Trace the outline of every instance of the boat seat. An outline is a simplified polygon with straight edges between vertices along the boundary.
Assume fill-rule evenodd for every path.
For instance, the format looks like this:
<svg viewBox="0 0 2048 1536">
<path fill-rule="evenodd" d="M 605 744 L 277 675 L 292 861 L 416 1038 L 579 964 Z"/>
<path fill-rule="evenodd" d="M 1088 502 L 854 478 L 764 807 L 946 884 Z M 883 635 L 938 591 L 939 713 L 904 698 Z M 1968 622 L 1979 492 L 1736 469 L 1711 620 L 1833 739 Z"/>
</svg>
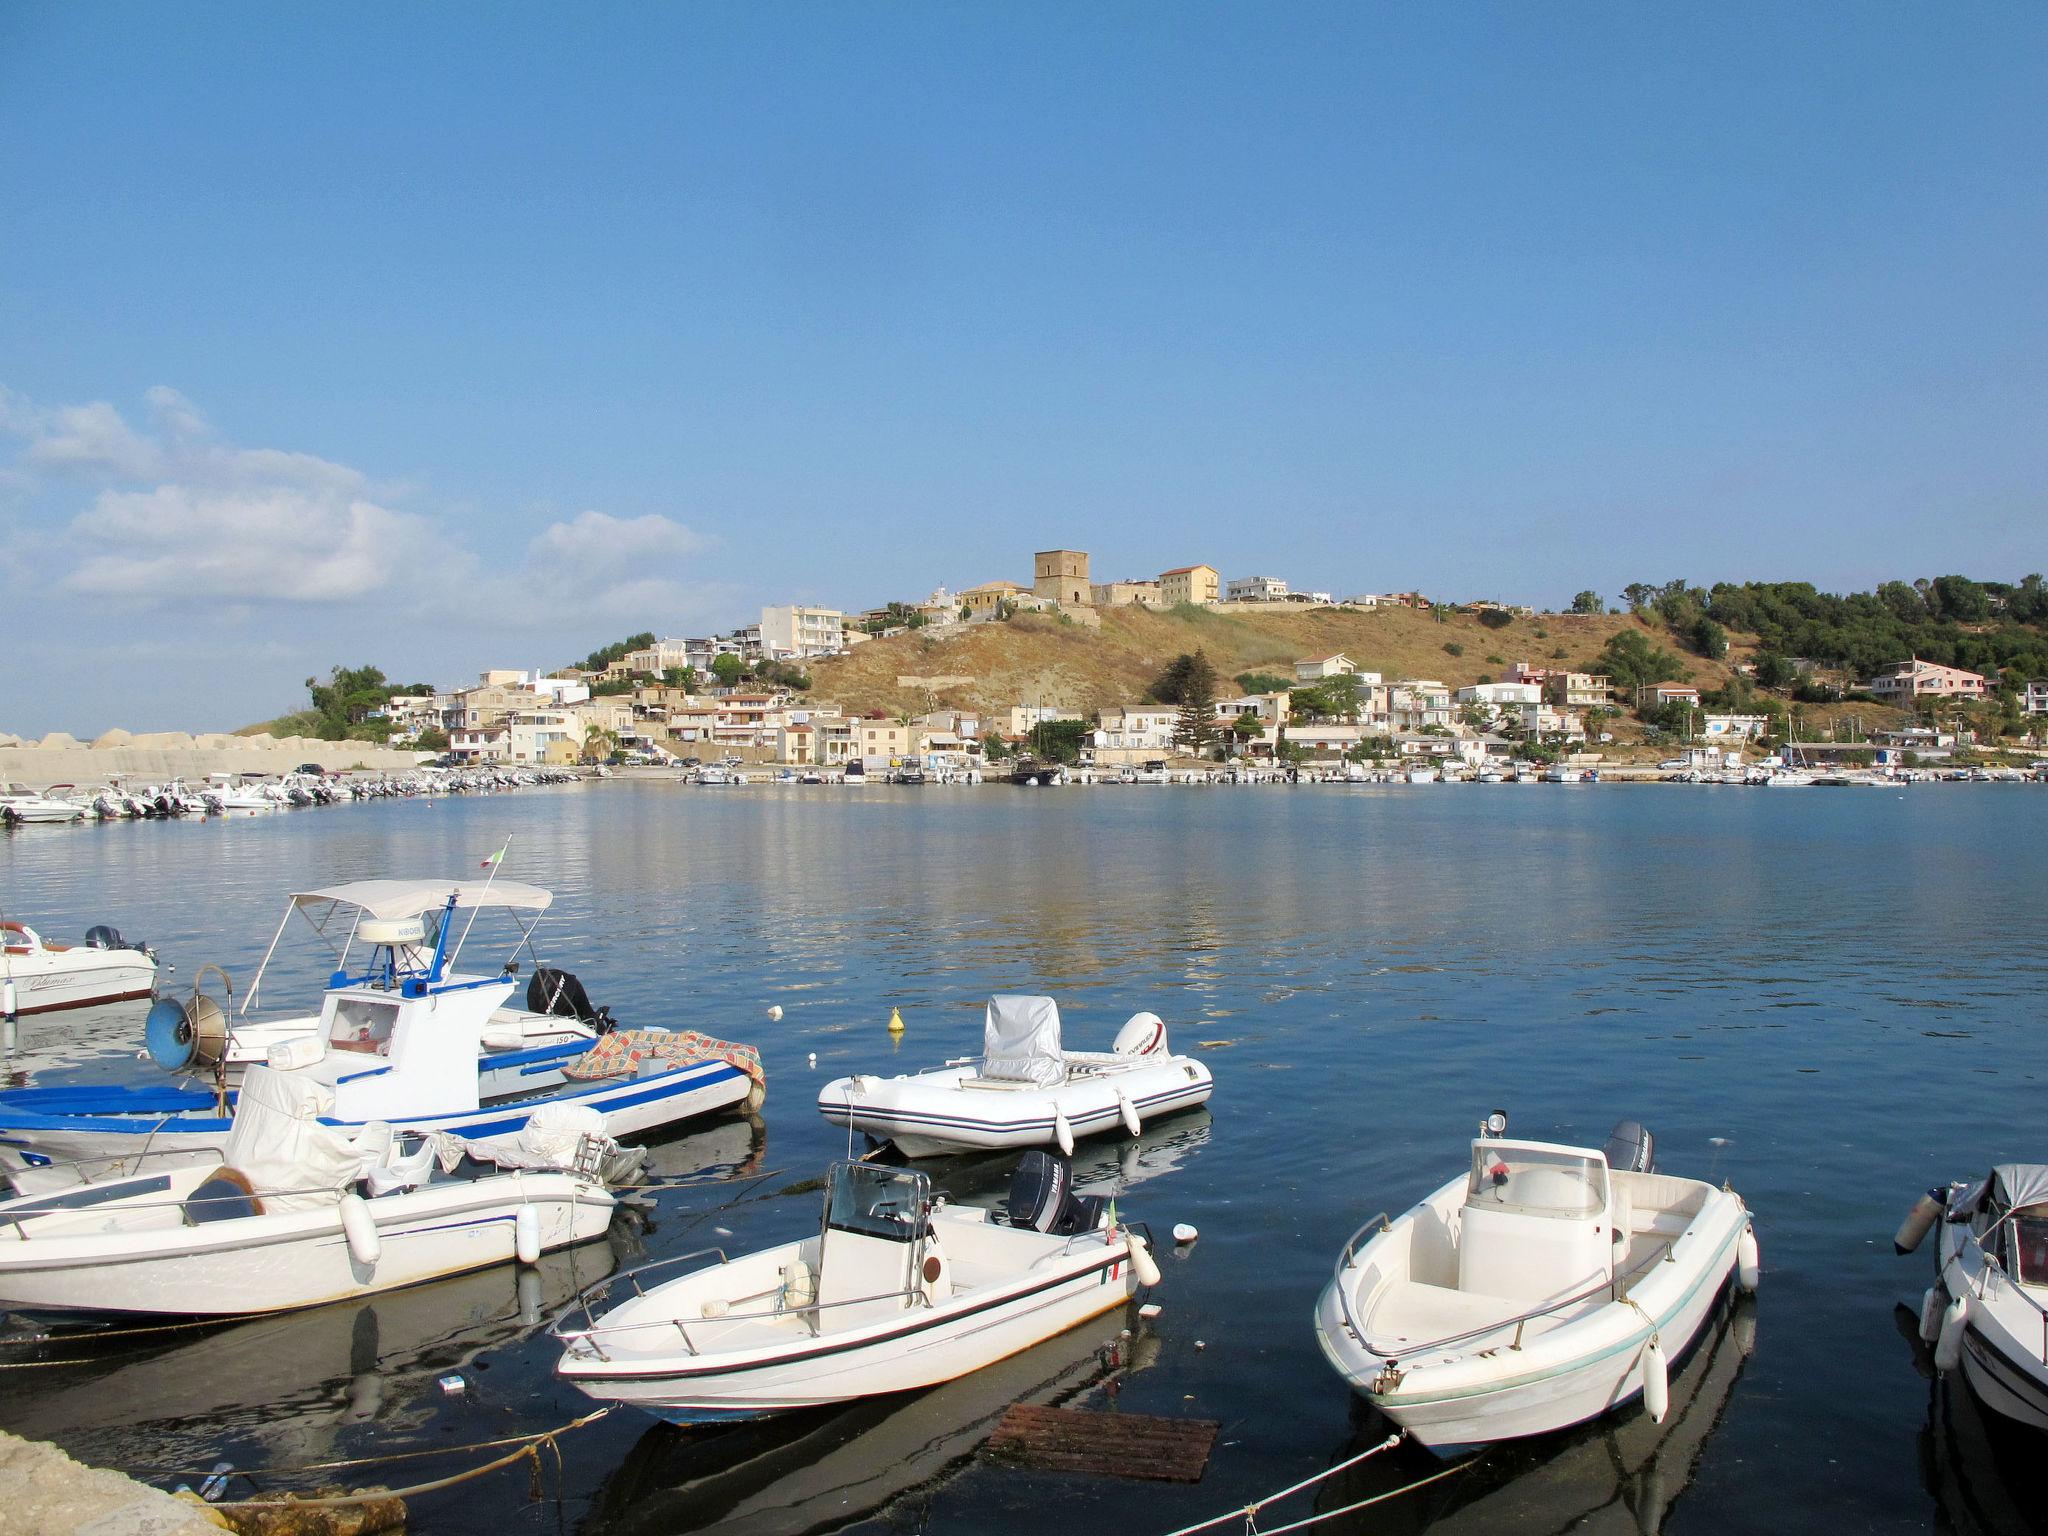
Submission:
<svg viewBox="0 0 2048 1536">
<path fill-rule="evenodd" d="M 1458 1353 L 1471 1353 L 1512 1339 L 1515 1322 L 1527 1308 L 1524 1302 L 1415 1281 L 1396 1280 L 1387 1284 L 1363 1321 L 1372 1347 L 1386 1353 L 1398 1353 L 1398 1346 L 1413 1347 L 1458 1336 Z M 1562 1325 L 1582 1309 L 1577 1306 L 1528 1320 L 1523 1330 L 1524 1341 Z M 1498 1338 L 1488 1338 L 1488 1330 L 1499 1330 Z"/>
<path fill-rule="evenodd" d="M 201 1182 L 182 1202 L 183 1217 L 189 1226 L 260 1215 L 264 1213 L 262 1201 L 255 1193 L 248 1177 L 239 1170 L 223 1165 Z"/>
</svg>

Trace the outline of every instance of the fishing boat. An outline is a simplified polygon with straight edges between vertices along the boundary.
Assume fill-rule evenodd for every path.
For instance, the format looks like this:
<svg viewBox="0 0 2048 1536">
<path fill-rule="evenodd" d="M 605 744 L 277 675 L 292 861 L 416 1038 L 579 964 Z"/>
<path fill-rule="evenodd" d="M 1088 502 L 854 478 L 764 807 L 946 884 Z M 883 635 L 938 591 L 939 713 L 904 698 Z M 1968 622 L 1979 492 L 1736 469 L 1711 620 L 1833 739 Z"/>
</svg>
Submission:
<svg viewBox="0 0 2048 1536">
<path fill-rule="evenodd" d="M 511 1259 L 533 1262 L 546 1251 L 602 1235 L 614 1208 L 598 1167 L 611 1145 L 601 1136 L 581 1135 L 556 1167 L 537 1154 L 530 1168 L 466 1179 L 439 1177 L 433 1143 L 406 1149 L 383 1124 L 347 1132 L 322 1121 L 334 1108 L 331 1088 L 259 1066 L 245 1077 L 220 1161 L 94 1180 L 0 1202 L 0 1310 L 71 1319 L 146 1314 L 228 1316 L 288 1310 L 383 1291 Z"/>
<path fill-rule="evenodd" d="M 544 1103 L 577 1103 L 602 1112 L 609 1134 L 622 1137 L 762 1100 L 766 1087 L 757 1051 L 692 1031 L 618 1028 L 605 1009 L 595 1009 L 574 974 L 542 965 L 528 981 L 520 1008 L 517 958 L 481 975 L 456 969 L 472 921 L 485 909 L 508 914 L 517 933 L 512 954 L 525 951 L 553 893 L 515 881 L 363 880 L 295 894 L 238 1011 L 203 994 L 159 1000 L 146 1027 L 149 1052 L 163 1067 L 202 1076 L 160 1087 L 45 1087 L 0 1091 L 0 1147 L 31 1163 L 115 1157 L 141 1150 L 184 1151 L 202 1159 L 225 1145 L 237 1083 L 255 1063 L 323 1084 L 333 1091 L 337 1124 L 358 1126 L 381 1120 L 403 1130 L 481 1136 L 516 1130 Z M 267 1020 L 253 1014 L 266 972 L 293 917 L 303 918 L 332 950 L 336 965 L 317 1012 Z"/>
<path fill-rule="evenodd" d="M 957 1058 L 915 1074 L 886 1077 L 862 1074 L 836 1079 L 819 1091 L 819 1110 L 829 1122 L 892 1143 L 907 1157 L 937 1155 L 964 1148 L 1005 1149 L 1055 1145 L 1066 1154 L 1081 1137 L 1121 1130 L 1135 1137 L 1145 1121 L 1206 1104 L 1213 1087 L 1210 1071 L 1201 1061 L 1169 1051 L 1166 1024 L 1155 1014 L 1140 1011 L 1122 1027 L 1108 1053 L 1064 1051 L 1057 1005 L 1050 996 L 996 995 L 986 1006 L 982 1056 Z"/>
<path fill-rule="evenodd" d="M 681 1255 L 667 1266 L 714 1255 L 718 1262 L 655 1286 L 643 1283 L 653 1264 L 623 1274 L 634 1295 L 598 1317 L 592 1307 L 611 1293 L 614 1281 L 599 1282 L 554 1328 L 566 1347 L 556 1373 L 595 1399 L 632 1405 L 676 1423 L 698 1423 L 753 1417 L 927 1387 L 968 1374 L 1125 1303 L 1138 1287 L 1160 1280 L 1144 1237 L 1118 1221 L 1099 1198 L 1073 1196 L 1063 1160 L 1027 1153 L 1002 1211 L 936 1200 L 923 1172 L 863 1162 L 836 1162 L 827 1177 L 822 1225 L 816 1235 L 729 1260 L 719 1249 Z"/>
<path fill-rule="evenodd" d="M 1992 1411 L 2037 1430 L 2048 1429 L 2048 1164 L 1997 1164 L 1985 1178 L 1930 1191 L 1913 1209 L 1894 1241 L 1900 1254 L 1916 1251 L 1930 1227 L 1938 1225 L 1937 1280 L 1922 1299 L 1921 1338 L 1934 1345 L 1935 1368 L 1947 1374 L 1958 1369 L 1976 1397 Z"/>
<path fill-rule="evenodd" d="M 1732 1276 L 1745 1292 L 1756 1289 L 1760 1259 L 1749 1211 L 1732 1190 L 1656 1172 L 1652 1137 L 1638 1123 L 1623 1121 L 1603 1150 L 1506 1138 L 1506 1116 L 1496 1111 L 1483 1124 L 1465 1171 L 1396 1219 L 1374 1216 L 1345 1244 L 1314 1314 L 1320 1346 L 1339 1375 L 1412 1438 L 1441 1456 L 1507 1439 L 1543 1434 L 1600 1417 L 1641 1396 L 1651 1417 L 1661 1422 L 1668 1403 L 1670 1365 L 1690 1348 Z"/>
<path fill-rule="evenodd" d="M 0 921 L 0 1012 L 9 1016 L 99 1005 L 150 997 L 156 984 L 157 966 L 154 952 L 146 945 L 125 941 L 116 929 L 102 924 L 89 929 L 81 945 L 55 944 L 25 923 Z"/>
</svg>

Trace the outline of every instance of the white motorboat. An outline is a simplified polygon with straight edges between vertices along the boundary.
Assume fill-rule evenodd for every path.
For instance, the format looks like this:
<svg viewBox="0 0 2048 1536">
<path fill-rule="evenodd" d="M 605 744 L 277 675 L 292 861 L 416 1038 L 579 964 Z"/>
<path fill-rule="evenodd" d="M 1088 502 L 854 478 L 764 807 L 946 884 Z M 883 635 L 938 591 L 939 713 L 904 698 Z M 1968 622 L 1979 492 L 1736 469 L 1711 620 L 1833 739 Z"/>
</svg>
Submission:
<svg viewBox="0 0 2048 1536">
<path fill-rule="evenodd" d="M 87 806 L 58 794 L 58 790 L 73 789 L 72 785 L 53 786 L 43 793 L 30 791 L 19 785 L 9 784 L 6 795 L 0 795 L 0 819 L 11 825 L 52 824 L 76 822 L 84 819 L 88 811 Z"/>
<path fill-rule="evenodd" d="M 602 1235 L 614 1205 L 597 1169 L 610 1144 L 584 1136 L 561 1165 L 467 1179 L 438 1179 L 432 1143 L 403 1156 L 387 1125 L 368 1125 L 352 1136 L 320 1120 L 334 1108 L 331 1091 L 313 1082 L 256 1067 L 245 1080 L 220 1162 L 75 1184 L 0 1202 L 0 1309 L 46 1317 L 152 1314 L 227 1316 L 304 1307 L 399 1287 L 514 1258 L 533 1263 L 542 1252 Z"/>
<path fill-rule="evenodd" d="M 891 1142 L 908 1157 L 936 1155 L 965 1148 L 1006 1149 L 1053 1145 L 1068 1154 L 1078 1138 L 1120 1130 L 1135 1136 L 1145 1121 L 1205 1104 L 1212 1091 L 1212 1076 L 1203 1062 L 1169 1052 L 1165 1022 L 1150 1012 L 1137 1013 L 1121 1029 L 1108 1053 L 1063 1050 L 1057 1006 L 1049 996 L 1000 995 L 990 998 L 985 1015 L 983 1055 L 953 1060 L 916 1074 L 887 1077 L 859 1074 L 830 1081 L 819 1093 L 819 1110 L 829 1122 Z"/>
<path fill-rule="evenodd" d="M 1959 1369 L 1974 1394 L 1989 1409 L 2036 1430 L 2048 1429 L 2048 1164 L 1996 1165 L 1985 1179 L 1931 1191 L 1915 1207 L 1894 1241 L 1899 1253 L 1913 1252 L 1938 1220 L 1937 1281 L 1922 1300 L 1921 1335 L 1935 1347 L 1935 1366 L 1944 1373 Z"/>
<path fill-rule="evenodd" d="M 1412 785 L 1433 783 L 1438 781 L 1439 775 L 1437 768 L 1426 766 L 1408 768 L 1402 775 L 1403 781 Z"/>
<path fill-rule="evenodd" d="M 211 1079 L 202 1087 L 40 1087 L 0 1091 L 0 1149 L 26 1161 L 116 1158 L 140 1150 L 187 1152 L 203 1159 L 224 1146 L 235 1082 L 255 1063 L 328 1085 L 343 1125 L 385 1121 L 402 1129 L 484 1136 L 517 1129 L 540 1104 L 570 1101 L 600 1110 L 613 1136 L 626 1136 L 739 1106 L 758 1107 L 766 1088 L 757 1052 L 691 1031 L 615 1028 L 606 1010 L 594 1009 L 574 975 L 542 966 L 525 986 L 525 1008 L 515 1006 L 516 964 L 478 974 L 456 970 L 470 922 L 485 908 L 509 913 L 517 930 L 512 953 L 530 949 L 533 929 L 554 897 L 538 887 L 496 879 L 476 883 L 428 880 L 364 880 L 296 894 L 233 1020 L 208 996 L 159 1000 L 145 1029 L 149 1054 L 169 1070 L 204 1069 Z M 335 968 L 318 1012 L 267 1020 L 253 1015 L 265 972 L 295 914 L 304 918 L 332 949 Z"/>
<path fill-rule="evenodd" d="M 1440 1454 L 1560 1429 L 1599 1417 L 1642 1395 L 1653 1419 L 1664 1413 L 1672 1364 L 1691 1346 L 1732 1274 L 1744 1291 L 1756 1288 L 1759 1256 L 1749 1211 L 1733 1191 L 1655 1172 L 1652 1139 L 1639 1125 L 1624 1120 L 1603 1150 L 1505 1138 L 1506 1116 L 1495 1113 L 1472 1144 L 1470 1168 L 1398 1218 L 1374 1217 L 1346 1243 L 1316 1309 L 1315 1324 L 1324 1355 L 1351 1386 L 1415 1440 Z"/>
<path fill-rule="evenodd" d="M 819 1234 L 730 1260 L 715 1249 L 681 1256 L 669 1265 L 716 1253 L 718 1263 L 650 1288 L 641 1284 L 651 1265 L 620 1276 L 636 1294 L 598 1317 L 591 1310 L 614 1282 L 600 1282 L 554 1330 L 567 1346 L 556 1373 L 596 1399 L 630 1404 L 677 1423 L 751 1417 L 931 1386 L 965 1375 L 1125 1303 L 1140 1284 L 1156 1284 L 1160 1276 L 1143 1237 L 1115 1221 L 1098 1197 L 1073 1197 L 1064 1161 L 1027 1153 L 1004 1212 L 934 1201 L 926 1175 L 862 1161 L 832 1165 Z"/>
<path fill-rule="evenodd" d="M 30 927 L 19 922 L 0 922 L 0 992 L 5 992 L 0 1014 L 28 1014 L 147 998 L 154 992 L 157 970 L 154 953 L 145 945 L 127 943 L 114 928 L 99 924 L 89 930 L 82 945 L 55 944 Z"/>
</svg>

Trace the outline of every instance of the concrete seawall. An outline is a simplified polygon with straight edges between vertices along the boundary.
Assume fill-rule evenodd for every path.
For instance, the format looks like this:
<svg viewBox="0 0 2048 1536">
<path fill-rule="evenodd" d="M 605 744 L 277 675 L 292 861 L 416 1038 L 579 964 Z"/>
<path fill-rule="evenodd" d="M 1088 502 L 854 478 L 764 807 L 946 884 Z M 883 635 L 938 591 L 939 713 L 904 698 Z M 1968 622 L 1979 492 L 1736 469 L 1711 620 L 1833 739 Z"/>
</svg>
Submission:
<svg viewBox="0 0 2048 1536">
<path fill-rule="evenodd" d="M 118 778 L 132 785 L 177 779 L 202 781 L 209 773 L 283 774 L 311 761 L 333 771 L 361 767 L 386 773 L 413 768 L 419 755 L 360 743 L 289 739 L 268 744 L 244 738 L 236 745 L 60 747 L 0 745 L 0 782 L 19 782 L 37 790 L 64 782 L 90 788 Z M 235 742 L 239 739 L 206 737 L 202 742 Z"/>
<path fill-rule="evenodd" d="M 229 1526 L 216 1514 L 199 1505 L 144 1485 L 121 1473 L 82 1465 L 54 1446 L 0 1431 L 0 1536 L 57 1536 L 217 1536 Z"/>
</svg>

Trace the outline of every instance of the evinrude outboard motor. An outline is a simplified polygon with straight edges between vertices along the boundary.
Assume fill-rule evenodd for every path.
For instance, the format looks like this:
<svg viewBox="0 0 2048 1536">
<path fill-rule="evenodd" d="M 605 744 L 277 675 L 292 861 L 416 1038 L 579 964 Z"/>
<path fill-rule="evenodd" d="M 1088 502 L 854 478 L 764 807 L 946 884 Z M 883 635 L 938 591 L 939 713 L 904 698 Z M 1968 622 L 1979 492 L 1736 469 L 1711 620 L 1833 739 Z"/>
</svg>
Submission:
<svg viewBox="0 0 2048 1536">
<path fill-rule="evenodd" d="M 1640 1122 L 1633 1119 L 1623 1119 L 1614 1127 L 1603 1149 L 1609 1168 L 1616 1171 L 1655 1173 L 1654 1137 Z"/>
<path fill-rule="evenodd" d="M 616 1026 L 607 1008 L 593 1008 L 584 988 L 575 974 L 556 968 L 543 966 L 536 969 L 527 989 L 526 1008 L 533 1013 L 571 1018 L 591 1025 L 602 1035 Z"/>
<path fill-rule="evenodd" d="M 1098 1227 L 1108 1202 L 1101 1196 L 1077 1196 L 1072 1193 L 1071 1164 L 1039 1149 L 1024 1153 L 1013 1175 L 1005 1207 L 1008 1225 L 1066 1237 Z"/>
</svg>

